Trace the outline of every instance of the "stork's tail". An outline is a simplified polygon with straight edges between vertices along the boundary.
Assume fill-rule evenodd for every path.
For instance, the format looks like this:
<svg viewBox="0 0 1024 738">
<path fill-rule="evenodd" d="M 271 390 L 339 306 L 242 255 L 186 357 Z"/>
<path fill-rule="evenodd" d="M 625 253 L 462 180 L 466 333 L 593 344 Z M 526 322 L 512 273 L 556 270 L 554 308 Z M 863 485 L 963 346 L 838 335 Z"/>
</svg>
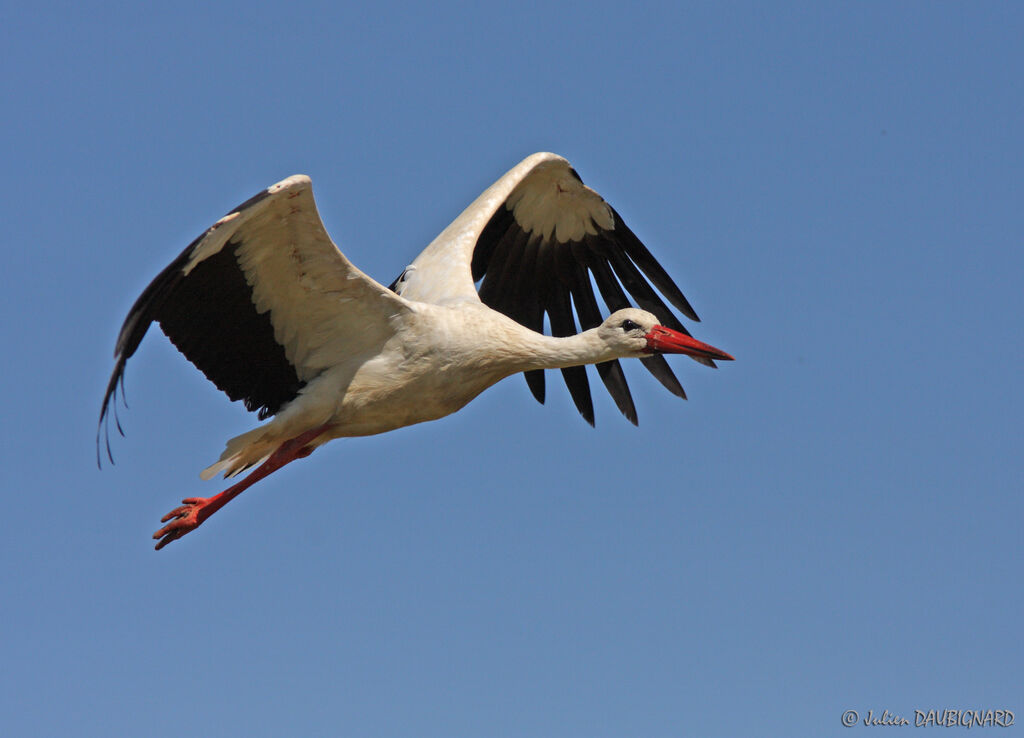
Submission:
<svg viewBox="0 0 1024 738">
<path fill-rule="evenodd" d="M 279 440 L 267 438 L 266 428 L 262 427 L 249 431 L 229 440 L 224 451 L 217 462 L 206 468 L 200 473 L 200 477 L 205 480 L 209 480 L 223 471 L 225 478 L 232 477 L 261 462 L 270 456 L 279 444 Z"/>
</svg>

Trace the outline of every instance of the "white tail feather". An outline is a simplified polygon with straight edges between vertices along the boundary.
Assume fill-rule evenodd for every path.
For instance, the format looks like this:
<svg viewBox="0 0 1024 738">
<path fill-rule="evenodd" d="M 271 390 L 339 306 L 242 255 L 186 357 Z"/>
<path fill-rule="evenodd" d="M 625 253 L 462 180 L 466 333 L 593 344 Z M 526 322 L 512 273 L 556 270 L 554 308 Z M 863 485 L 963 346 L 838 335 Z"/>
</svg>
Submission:
<svg viewBox="0 0 1024 738">
<path fill-rule="evenodd" d="M 271 455 L 277 446 L 277 441 L 261 438 L 265 433 L 266 428 L 260 427 L 244 433 L 229 440 L 224 451 L 216 462 L 202 471 L 200 475 L 201 479 L 208 480 L 223 471 L 225 478 L 232 477 L 252 466 L 263 461 Z"/>
</svg>

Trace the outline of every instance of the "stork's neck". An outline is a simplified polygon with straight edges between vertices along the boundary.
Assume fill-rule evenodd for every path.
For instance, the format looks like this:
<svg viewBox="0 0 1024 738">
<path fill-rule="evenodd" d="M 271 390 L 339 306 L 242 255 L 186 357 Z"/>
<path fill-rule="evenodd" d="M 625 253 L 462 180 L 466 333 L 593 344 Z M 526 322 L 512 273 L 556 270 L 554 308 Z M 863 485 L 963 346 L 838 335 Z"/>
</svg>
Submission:
<svg viewBox="0 0 1024 738">
<path fill-rule="evenodd" d="M 555 369 L 608 361 L 622 356 L 602 340 L 596 328 L 569 337 L 552 337 L 530 330 L 509 318 L 480 304 L 467 304 L 448 310 L 440 310 L 435 314 L 438 321 L 435 329 L 440 331 L 441 335 L 434 334 L 433 342 L 448 343 L 448 358 L 452 359 L 451 350 L 465 357 L 456 361 L 505 376 L 534 369 Z"/>
<path fill-rule="evenodd" d="M 528 340 L 524 342 L 527 346 L 528 355 L 523 357 L 528 364 L 527 369 L 554 369 L 608 361 L 619 357 L 599 338 L 596 328 L 572 336 L 564 337 L 553 337 L 529 331 Z"/>
</svg>

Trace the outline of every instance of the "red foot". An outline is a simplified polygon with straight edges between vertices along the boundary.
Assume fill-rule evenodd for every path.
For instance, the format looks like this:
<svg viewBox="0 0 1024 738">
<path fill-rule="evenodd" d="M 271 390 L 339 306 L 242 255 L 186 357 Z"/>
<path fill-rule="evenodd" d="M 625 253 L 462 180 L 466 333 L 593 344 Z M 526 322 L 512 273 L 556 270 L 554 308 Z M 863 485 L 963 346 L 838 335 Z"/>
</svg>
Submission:
<svg viewBox="0 0 1024 738">
<path fill-rule="evenodd" d="M 168 524 L 152 535 L 153 539 L 160 539 L 154 549 L 159 550 L 171 542 L 180 538 L 199 527 L 214 511 L 206 509 L 213 498 L 194 498 L 185 498 L 182 505 L 161 518 L 161 522 Z"/>
<path fill-rule="evenodd" d="M 153 539 L 159 539 L 155 547 L 157 551 L 171 542 L 180 538 L 199 527 L 205 520 L 235 497 L 254 483 L 297 458 L 308 456 L 316 446 L 309 445 L 328 428 L 327 424 L 305 432 L 281 444 L 262 465 L 253 471 L 244 479 L 211 498 L 200 498 L 196 497 L 184 499 L 183 504 L 163 517 L 160 522 L 168 523 L 153 535 Z"/>
</svg>

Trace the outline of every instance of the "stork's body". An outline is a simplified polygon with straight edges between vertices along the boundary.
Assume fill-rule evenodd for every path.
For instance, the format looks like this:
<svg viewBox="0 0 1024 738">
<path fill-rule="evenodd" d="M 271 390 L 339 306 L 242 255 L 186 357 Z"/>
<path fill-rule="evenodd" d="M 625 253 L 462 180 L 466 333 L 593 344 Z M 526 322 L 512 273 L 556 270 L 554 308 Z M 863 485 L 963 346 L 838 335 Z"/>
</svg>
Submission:
<svg viewBox="0 0 1024 738">
<path fill-rule="evenodd" d="M 680 310 L 697 318 L 677 287 L 606 203 L 583 183 L 562 157 L 538 153 L 521 163 L 481 195 L 387 289 L 361 272 L 331 243 L 317 214 L 308 178 L 298 175 L 278 183 L 218 221 L 154 280 L 133 307 L 118 338 L 117 363 L 104 400 L 101 423 L 107 416 L 126 364 L 154 319 L 178 348 L 220 388 L 271 421 L 229 441 L 220 459 L 201 474 L 207 479 L 222 471 L 228 477 L 264 461 L 248 478 L 211 499 L 191 498 L 165 518 L 157 549 L 189 532 L 252 483 L 334 438 L 377 434 L 453 414 L 489 386 L 512 374 L 526 372 L 534 395 L 543 402 L 543 369 L 562 369 L 580 413 L 593 423 L 593 410 L 583 364 L 598 364 L 600 375 L 625 416 L 636 423 L 635 410 L 617 359 L 639 357 L 672 392 L 683 393 L 660 353 L 686 353 L 705 363 L 732 357 L 690 337 L 641 276 L 637 265 Z M 600 323 L 590 279 L 591 275 L 614 314 Z M 643 305 L 660 313 L 628 307 L 620 282 Z M 547 312 L 554 337 L 541 332 Z M 586 330 L 577 333 L 572 304 Z"/>
</svg>

